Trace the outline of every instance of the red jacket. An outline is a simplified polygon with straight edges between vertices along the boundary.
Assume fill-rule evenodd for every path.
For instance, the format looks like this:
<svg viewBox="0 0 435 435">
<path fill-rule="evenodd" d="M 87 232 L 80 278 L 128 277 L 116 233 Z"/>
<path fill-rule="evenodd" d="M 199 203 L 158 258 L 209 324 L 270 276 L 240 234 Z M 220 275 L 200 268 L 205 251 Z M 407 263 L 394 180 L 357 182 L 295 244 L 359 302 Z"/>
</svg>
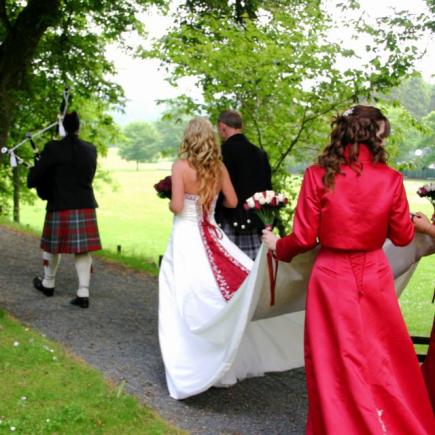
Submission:
<svg viewBox="0 0 435 435">
<path fill-rule="evenodd" d="M 334 190 L 325 190 L 322 180 L 325 169 L 318 165 L 309 166 L 305 173 L 296 209 L 292 233 L 277 242 L 276 257 L 280 260 L 289 262 L 296 255 L 311 249 L 318 243 L 325 247 L 344 250 L 369 251 L 381 248 L 387 237 L 397 246 L 406 246 L 414 237 L 414 228 L 410 218 L 408 204 L 401 174 L 384 164 L 373 162 L 371 151 L 364 145 L 360 145 L 359 159 L 363 169 L 358 173 L 346 164 L 341 167 L 342 174 L 336 176 Z"/>
</svg>

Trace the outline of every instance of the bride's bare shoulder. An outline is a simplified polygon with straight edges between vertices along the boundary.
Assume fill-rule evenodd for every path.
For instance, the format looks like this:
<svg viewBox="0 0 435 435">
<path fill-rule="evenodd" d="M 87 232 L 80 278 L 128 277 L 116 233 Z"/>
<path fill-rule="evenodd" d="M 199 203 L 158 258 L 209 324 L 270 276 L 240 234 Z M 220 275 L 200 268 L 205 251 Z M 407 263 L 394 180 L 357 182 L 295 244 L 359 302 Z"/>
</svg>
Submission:
<svg viewBox="0 0 435 435">
<path fill-rule="evenodd" d="M 190 167 L 189 166 L 187 160 L 182 159 L 178 159 L 173 163 L 172 168 L 172 170 L 181 171 L 185 170 Z"/>
<path fill-rule="evenodd" d="M 183 159 L 177 159 L 173 164 L 172 169 L 173 173 L 174 171 L 186 173 L 195 173 L 195 169 L 191 166 L 187 160 Z"/>
</svg>

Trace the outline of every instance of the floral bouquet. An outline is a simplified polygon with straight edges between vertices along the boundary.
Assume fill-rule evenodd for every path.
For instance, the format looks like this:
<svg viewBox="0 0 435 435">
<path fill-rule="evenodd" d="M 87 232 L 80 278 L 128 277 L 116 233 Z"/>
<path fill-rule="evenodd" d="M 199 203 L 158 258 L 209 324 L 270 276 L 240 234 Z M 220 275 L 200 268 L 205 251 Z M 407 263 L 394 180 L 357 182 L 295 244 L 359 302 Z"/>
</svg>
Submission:
<svg viewBox="0 0 435 435">
<path fill-rule="evenodd" d="M 171 198 L 172 190 L 172 181 L 171 176 L 167 176 L 154 185 L 154 189 L 156 190 L 157 194 L 160 198 Z"/>
<path fill-rule="evenodd" d="M 258 192 L 246 199 L 244 206 L 245 210 L 253 210 L 261 220 L 267 229 L 271 230 L 278 210 L 288 204 L 288 199 L 281 193 L 276 193 L 271 190 L 268 191 Z M 271 251 L 267 251 L 267 260 L 269 276 L 270 292 L 270 304 L 272 307 L 275 303 L 275 291 L 278 268 L 278 261 L 273 256 Z"/>
<path fill-rule="evenodd" d="M 288 204 L 288 199 L 281 193 L 276 193 L 272 190 L 267 190 L 269 191 L 258 192 L 246 199 L 244 206 L 245 210 L 253 210 L 261 220 L 266 227 L 267 228 L 271 229 L 278 210 Z"/>
<path fill-rule="evenodd" d="M 434 212 L 432 218 L 433 222 L 435 219 L 435 182 L 431 182 L 433 183 L 429 183 L 422 186 L 418 189 L 417 194 L 421 197 L 426 197 L 431 203 L 434 208 Z"/>
</svg>

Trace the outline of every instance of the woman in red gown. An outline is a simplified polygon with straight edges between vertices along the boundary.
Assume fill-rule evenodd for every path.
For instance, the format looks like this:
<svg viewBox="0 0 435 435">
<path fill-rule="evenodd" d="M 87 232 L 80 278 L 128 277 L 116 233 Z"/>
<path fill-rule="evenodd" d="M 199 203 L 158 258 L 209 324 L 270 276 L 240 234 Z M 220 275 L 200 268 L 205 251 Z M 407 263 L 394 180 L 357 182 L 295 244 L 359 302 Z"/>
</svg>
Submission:
<svg viewBox="0 0 435 435">
<path fill-rule="evenodd" d="M 390 129 L 389 122 L 377 107 L 357 105 L 334 120 L 330 143 L 319 158 L 319 163 L 306 169 L 297 205 L 292 234 L 280 239 L 268 230 L 264 230 L 263 240 L 279 260 L 289 262 L 294 256 L 321 244 L 321 249 L 313 266 L 307 292 L 305 334 L 305 364 L 309 401 L 307 433 L 317 435 L 361 435 L 382 434 L 405 435 L 426 435 L 434 433 L 434 420 L 428 396 L 418 362 L 397 301 L 391 268 L 382 250 L 383 243 L 387 237 L 396 245 L 405 246 L 412 240 L 414 232 L 401 174 L 386 166 L 386 152 L 382 144 Z"/>
</svg>

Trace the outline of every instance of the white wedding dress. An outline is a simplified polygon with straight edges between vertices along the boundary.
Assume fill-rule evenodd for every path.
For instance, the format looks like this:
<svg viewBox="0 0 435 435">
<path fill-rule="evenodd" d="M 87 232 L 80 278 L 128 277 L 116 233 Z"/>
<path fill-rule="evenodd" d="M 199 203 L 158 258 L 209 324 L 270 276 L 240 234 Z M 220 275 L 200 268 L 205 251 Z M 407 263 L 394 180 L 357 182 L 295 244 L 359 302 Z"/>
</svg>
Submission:
<svg viewBox="0 0 435 435">
<path fill-rule="evenodd" d="M 212 226 L 209 232 L 218 246 L 217 254 L 212 257 L 201 223 L 203 219 L 196 195 L 185 195 L 183 211 L 174 217 L 172 233 L 161 265 L 159 277 L 159 341 L 166 372 L 167 386 L 172 398 L 181 399 L 198 394 L 213 386 L 229 386 L 246 377 L 258 376 L 271 371 L 283 371 L 299 366 L 303 358 L 303 347 L 300 338 L 303 332 L 303 317 L 299 314 L 286 314 L 271 318 L 251 322 L 262 288 L 262 280 L 258 277 L 267 273 L 264 267 L 260 267 L 261 256 L 254 262 L 235 245 L 219 230 L 213 217 L 213 209 L 208 217 L 208 227 Z M 245 270 L 250 273 L 230 299 L 226 301 L 222 286 L 218 285 L 219 273 L 225 274 L 225 269 L 218 269 L 219 258 L 229 256 Z"/>
<path fill-rule="evenodd" d="M 229 386 L 246 377 L 262 375 L 266 372 L 281 371 L 303 366 L 303 330 L 306 288 L 313 262 L 317 253 L 316 249 L 295 257 L 291 263 L 279 262 L 275 293 L 276 303 L 271 305 L 270 285 L 265 246 L 261 247 L 254 263 L 219 230 L 213 217 L 213 210 L 204 222 L 196 195 L 185 195 L 183 211 L 174 217 L 172 233 L 161 265 L 159 277 L 159 341 L 165 367 L 168 389 L 172 398 L 181 399 L 198 394 L 213 386 Z M 397 296 L 402 292 L 415 269 L 419 258 L 435 252 L 435 240 L 429 236 L 417 234 L 413 242 L 404 248 L 395 247 L 388 239 L 383 247 L 393 269 Z M 244 276 L 233 293 L 228 291 L 226 278 L 230 280 L 236 275 Z"/>
</svg>

